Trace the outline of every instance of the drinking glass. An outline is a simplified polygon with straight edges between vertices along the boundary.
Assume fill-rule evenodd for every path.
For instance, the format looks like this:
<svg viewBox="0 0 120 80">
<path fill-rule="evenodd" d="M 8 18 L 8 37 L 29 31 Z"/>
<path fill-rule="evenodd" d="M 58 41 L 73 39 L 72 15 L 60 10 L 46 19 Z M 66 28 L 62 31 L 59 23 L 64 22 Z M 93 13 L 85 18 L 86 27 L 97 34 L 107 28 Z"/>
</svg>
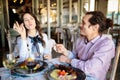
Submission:
<svg viewBox="0 0 120 80">
<path fill-rule="evenodd" d="M 13 69 L 16 62 L 16 60 L 14 56 L 12 55 L 14 54 L 3 54 L 3 66 L 10 71 L 9 72 L 8 74 L 10 75 L 8 79 L 8 80 L 12 80 L 11 71 L 12 67 Z M 5 74 L 6 74 L 6 73 L 5 72 Z M 4 79 L 3 78 L 3 80 L 4 80 Z"/>
<path fill-rule="evenodd" d="M 27 60 L 26 61 L 26 65 L 28 68 L 30 72 L 31 74 L 33 70 L 33 69 L 36 65 L 35 59 L 35 55 L 34 54 L 30 54 L 30 51 L 29 54 L 28 52 L 29 56 Z M 28 49 L 28 51 L 29 51 L 29 50 Z"/>
<path fill-rule="evenodd" d="M 13 54 L 3 54 L 3 65 L 4 67 L 9 69 L 13 68 L 16 62 L 16 60 Z"/>
</svg>

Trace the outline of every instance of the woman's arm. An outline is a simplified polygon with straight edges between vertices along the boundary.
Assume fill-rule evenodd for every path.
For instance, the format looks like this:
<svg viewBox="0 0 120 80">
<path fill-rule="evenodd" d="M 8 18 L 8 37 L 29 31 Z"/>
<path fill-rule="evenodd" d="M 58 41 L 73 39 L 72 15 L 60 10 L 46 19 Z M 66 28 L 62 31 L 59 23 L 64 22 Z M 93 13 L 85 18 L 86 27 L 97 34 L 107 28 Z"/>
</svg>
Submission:
<svg viewBox="0 0 120 80">
<path fill-rule="evenodd" d="M 51 59 L 51 54 L 49 46 L 50 42 L 49 44 L 48 36 L 44 33 L 42 34 L 43 36 L 43 40 L 45 41 L 45 45 L 43 53 L 44 54 L 44 58 L 47 59 Z"/>
<path fill-rule="evenodd" d="M 17 49 L 19 53 L 18 53 L 20 58 L 20 62 L 21 61 L 25 60 L 28 56 L 28 51 L 27 40 L 22 40 L 20 36 L 18 39 L 17 37 L 17 46 L 16 44 L 17 48 Z"/>
</svg>

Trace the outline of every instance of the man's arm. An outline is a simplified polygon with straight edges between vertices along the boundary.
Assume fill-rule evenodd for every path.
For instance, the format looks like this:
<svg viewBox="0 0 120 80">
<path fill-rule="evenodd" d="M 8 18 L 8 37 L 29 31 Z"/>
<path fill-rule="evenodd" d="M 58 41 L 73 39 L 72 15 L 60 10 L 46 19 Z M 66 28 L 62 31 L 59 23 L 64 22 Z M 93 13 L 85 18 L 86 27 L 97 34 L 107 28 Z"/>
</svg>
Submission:
<svg viewBox="0 0 120 80">
<path fill-rule="evenodd" d="M 108 41 L 109 42 L 104 42 L 98 46 L 100 47 L 95 51 L 94 52 L 94 53 L 92 57 L 85 61 L 84 61 L 80 59 L 72 59 L 71 61 L 71 65 L 74 67 L 78 68 L 82 70 L 86 73 L 95 73 L 100 70 L 102 70 L 107 64 L 107 66 L 110 65 L 111 59 L 114 57 L 115 53 L 115 49 L 113 43 L 112 43 Z"/>
</svg>

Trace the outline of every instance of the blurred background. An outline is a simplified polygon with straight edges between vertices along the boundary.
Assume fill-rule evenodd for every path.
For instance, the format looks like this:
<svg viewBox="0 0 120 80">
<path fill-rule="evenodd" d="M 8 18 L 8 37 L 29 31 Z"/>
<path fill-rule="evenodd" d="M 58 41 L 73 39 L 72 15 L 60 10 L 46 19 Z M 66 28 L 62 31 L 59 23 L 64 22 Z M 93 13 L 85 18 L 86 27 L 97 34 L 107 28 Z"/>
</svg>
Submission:
<svg viewBox="0 0 120 80">
<path fill-rule="evenodd" d="M 71 50 L 74 48 L 73 46 L 76 40 L 79 35 L 80 30 L 78 28 L 82 18 L 87 11 L 93 11 L 98 10 L 103 12 L 106 17 L 111 18 L 114 22 L 114 26 L 113 28 L 106 31 L 106 34 L 108 34 L 112 35 L 112 37 L 116 45 L 120 38 L 120 0 L 0 0 L 0 56 L 2 59 L 2 54 L 5 52 L 9 51 L 8 34 L 10 38 L 13 39 L 11 43 L 13 43 L 14 46 L 15 39 L 17 35 L 20 35 L 12 29 L 13 27 L 13 23 L 16 21 L 21 22 L 20 18 L 23 13 L 26 12 L 30 12 L 34 13 L 37 17 L 41 24 L 40 24 L 43 30 L 48 36 L 49 39 L 54 39 L 56 43 L 63 43 L 67 48 L 67 49 Z M 2 66 L 2 63 L 0 63 L 0 66 Z M 120 72 L 119 68 L 117 71 Z"/>
</svg>

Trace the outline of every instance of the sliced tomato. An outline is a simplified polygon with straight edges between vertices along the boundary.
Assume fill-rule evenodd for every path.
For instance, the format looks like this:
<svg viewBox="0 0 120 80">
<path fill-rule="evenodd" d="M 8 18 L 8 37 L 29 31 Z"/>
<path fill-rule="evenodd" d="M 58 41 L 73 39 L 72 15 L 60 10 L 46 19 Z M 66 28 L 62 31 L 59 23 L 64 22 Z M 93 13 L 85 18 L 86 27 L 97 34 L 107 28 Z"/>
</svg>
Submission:
<svg viewBox="0 0 120 80">
<path fill-rule="evenodd" d="M 64 76 L 66 74 L 65 70 L 62 70 L 61 72 L 61 70 L 57 73 L 60 75 Z"/>
</svg>

